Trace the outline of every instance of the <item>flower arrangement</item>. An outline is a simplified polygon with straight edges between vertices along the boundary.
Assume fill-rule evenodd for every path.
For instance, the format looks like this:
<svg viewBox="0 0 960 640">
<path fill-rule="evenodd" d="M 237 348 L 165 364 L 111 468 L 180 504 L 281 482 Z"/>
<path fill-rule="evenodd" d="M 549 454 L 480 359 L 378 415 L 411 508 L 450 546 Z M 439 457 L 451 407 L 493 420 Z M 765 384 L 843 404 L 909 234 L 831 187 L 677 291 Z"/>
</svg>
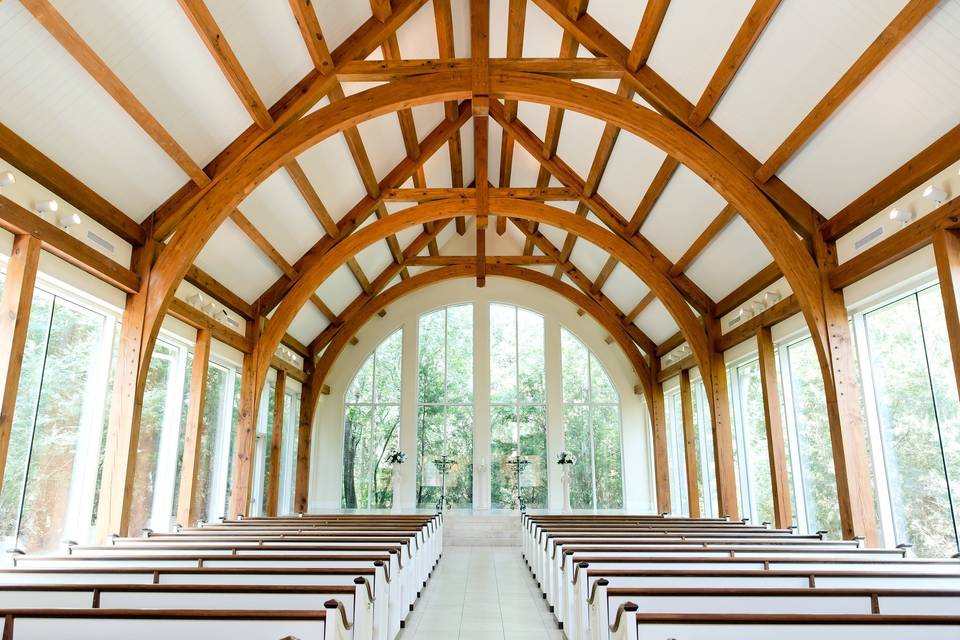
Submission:
<svg viewBox="0 0 960 640">
<path fill-rule="evenodd" d="M 562 451 L 557 454 L 556 459 L 556 463 L 560 465 L 572 465 L 576 463 L 576 458 L 570 453 L 566 451 Z"/>
<path fill-rule="evenodd" d="M 386 463 L 393 465 L 403 464 L 406 460 L 407 456 L 404 452 L 393 449 L 388 455 L 386 459 Z"/>
</svg>

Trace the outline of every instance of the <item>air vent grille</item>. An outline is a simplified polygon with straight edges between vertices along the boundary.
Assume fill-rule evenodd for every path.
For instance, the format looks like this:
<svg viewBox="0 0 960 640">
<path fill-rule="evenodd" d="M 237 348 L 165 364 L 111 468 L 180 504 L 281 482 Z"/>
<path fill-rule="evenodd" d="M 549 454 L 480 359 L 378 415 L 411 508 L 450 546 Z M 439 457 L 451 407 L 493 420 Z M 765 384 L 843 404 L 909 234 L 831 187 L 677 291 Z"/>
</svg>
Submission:
<svg viewBox="0 0 960 640">
<path fill-rule="evenodd" d="M 855 248 L 859 250 L 884 234 L 884 230 L 883 227 L 878 227 L 855 242 Z"/>
<path fill-rule="evenodd" d="M 115 246 L 105 239 L 92 231 L 88 230 L 87 233 L 87 238 L 96 246 L 110 253 L 115 253 Z"/>
</svg>

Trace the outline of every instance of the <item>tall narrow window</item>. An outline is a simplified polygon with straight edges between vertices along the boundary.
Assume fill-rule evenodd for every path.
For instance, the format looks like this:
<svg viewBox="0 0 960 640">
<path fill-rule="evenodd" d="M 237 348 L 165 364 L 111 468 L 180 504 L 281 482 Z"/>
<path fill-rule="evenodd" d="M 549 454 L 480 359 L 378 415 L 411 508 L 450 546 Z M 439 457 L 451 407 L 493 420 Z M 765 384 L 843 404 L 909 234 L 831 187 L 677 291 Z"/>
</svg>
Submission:
<svg viewBox="0 0 960 640">
<path fill-rule="evenodd" d="M 270 375 L 267 380 L 262 393 L 259 407 L 255 437 L 253 464 L 253 479 L 249 507 L 249 515 L 262 516 L 265 512 L 265 503 L 267 478 L 271 455 L 271 446 L 274 421 L 275 381 Z"/>
<path fill-rule="evenodd" d="M 392 449 L 399 448 L 402 330 L 398 330 L 385 339 L 362 365 L 347 390 L 344 429 L 342 507 L 347 508 L 372 508 L 389 507 L 392 503 L 391 471 L 385 460 Z"/>
<path fill-rule="evenodd" d="M 682 417 L 681 396 L 678 390 L 665 395 L 665 411 L 668 452 L 668 466 L 670 478 L 671 508 L 673 513 L 681 515 L 689 513 L 688 494 L 686 482 L 686 476 L 687 472 L 684 451 L 685 444 Z"/>
<path fill-rule="evenodd" d="M 578 338 L 565 329 L 561 329 L 561 345 L 565 449 L 573 454 L 577 460 L 572 472 L 571 503 L 572 508 L 623 508 L 623 497 L 621 430 L 619 396 L 608 375 L 597 359 Z"/>
<path fill-rule="evenodd" d="M 731 390 L 734 401 L 734 426 L 738 446 L 742 512 L 756 524 L 774 521 L 772 485 L 771 480 L 767 437 L 758 360 L 753 360 L 730 369 Z"/>
<path fill-rule="evenodd" d="M 293 513 L 297 451 L 299 440 L 299 420 L 301 395 L 288 389 L 286 393 L 285 401 L 284 422 L 281 450 L 282 459 L 281 464 L 278 503 L 278 514 L 283 515 Z"/>
<path fill-rule="evenodd" d="M 701 378 L 692 382 L 692 396 L 695 432 L 696 436 L 696 453 L 700 494 L 700 511 L 703 517 L 716 517 L 718 510 L 715 459 L 713 449 L 713 434 L 709 408 L 704 384 Z"/>
<path fill-rule="evenodd" d="M 107 380 L 115 320 L 45 291 L 37 289 L 34 293 L 2 492 L 0 496 L 0 532 L 5 546 L 18 547 L 31 552 L 53 551 L 65 537 L 84 540 L 88 537 L 93 507 Z"/>
<path fill-rule="evenodd" d="M 418 352 L 417 489 L 416 504 L 423 508 L 432 508 L 440 498 L 441 486 L 445 486 L 446 504 L 453 507 L 470 507 L 473 497 L 473 420 L 474 416 L 473 353 L 473 305 L 465 304 L 438 309 L 420 317 L 418 329 Z M 445 477 L 437 462 L 443 459 L 448 460 Z"/>
<path fill-rule="evenodd" d="M 960 551 L 955 506 L 958 499 L 956 482 L 960 481 L 960 425 L 956 387 L 948 344 L 939 287 L 935 286 L 891 303 L 863 315 L 878 420 L 896 543 L 911 543 L 920 556 L 948 556 Z"/>
<path fill-rule="evenodd" d="M 543 316 L 515 306 L 500 304 L 490 304 L 491 446 L 491 503 L 496 508 L 513 508 L 521 496 L 527 507 L 546 508 L 547 496 L 545 367 L 544 354 L 544 323 Z"/>
</svg>

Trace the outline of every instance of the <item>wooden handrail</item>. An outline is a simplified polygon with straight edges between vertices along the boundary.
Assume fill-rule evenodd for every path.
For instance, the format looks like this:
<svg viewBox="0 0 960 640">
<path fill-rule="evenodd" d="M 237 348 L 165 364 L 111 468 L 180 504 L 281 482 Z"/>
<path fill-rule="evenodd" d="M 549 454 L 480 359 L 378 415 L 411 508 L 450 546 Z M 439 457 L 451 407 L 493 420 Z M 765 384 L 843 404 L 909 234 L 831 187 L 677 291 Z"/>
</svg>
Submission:
<svg viewBox="0 0 960 640">
<path fill-rule="evenodd" d="M 349 621 L 345 607 L 339 600 L 331 599 L 324 602 L 324 608 L 329 611 L 335 609 L 339 612 L 345 629 L 349 631 L 353 629 L 353 623 Z"/>
</svg>

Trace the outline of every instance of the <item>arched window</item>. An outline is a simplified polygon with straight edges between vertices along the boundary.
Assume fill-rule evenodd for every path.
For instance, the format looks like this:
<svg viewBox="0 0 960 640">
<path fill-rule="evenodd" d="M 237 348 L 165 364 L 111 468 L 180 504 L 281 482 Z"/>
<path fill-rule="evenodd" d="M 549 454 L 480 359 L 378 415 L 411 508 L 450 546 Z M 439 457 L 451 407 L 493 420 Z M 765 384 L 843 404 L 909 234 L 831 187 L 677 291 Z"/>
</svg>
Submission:
<svg viewBox="0 0 960 640">
<path fill-rule="evenodd" d="M 608 375 L 597 359 L 578 338 L 565 329 L 561 329 L 561 345 L 565 450 L 571 452 L 578 462 L 572 467 L 571 506 L 575 508 L 623 508 L 623 489 L 621 428 L 619 396 Z"/>
<path fill-rule="evenodd" d="M 526 463 L 520 471 L 519 487 L 527 507 L 544 508 L 547 504 L 545 353 L 544 342 L 544 319 L 542 315 L 515 306 L 495 303 L 490 305 L 490 380 L 491 424 L 491 500 L 493 508 L 513 508 L 517 502 L 517 468 L 510 460 Z"/>
<path fill-rule="evenodd" d="M 375 508 L 392 506 L 391 470 L 384 460 L 393 448 L 399 448 L 402 330 L 397 330 L 382 342 L 360 368 L 347 390 L 345 400 L 342 507 L 347 508 Z"/>
<path fill-rule="evenodd" d="M 417 467 L 418 477 L 416 503 L 418 507 L 432 508 L 439 498 L 443 478 L 436 461 L 446 455 L 451 462 L 446 475 L 446 502 L 451 507 L 468 507 L 472 504 L 473 488 L 473 423 L 474 419 L 473 350 L 473 304 L 462 304 L 435 310 L 420 317 L 418 325 L 418 360 Z"/>
</svg>

